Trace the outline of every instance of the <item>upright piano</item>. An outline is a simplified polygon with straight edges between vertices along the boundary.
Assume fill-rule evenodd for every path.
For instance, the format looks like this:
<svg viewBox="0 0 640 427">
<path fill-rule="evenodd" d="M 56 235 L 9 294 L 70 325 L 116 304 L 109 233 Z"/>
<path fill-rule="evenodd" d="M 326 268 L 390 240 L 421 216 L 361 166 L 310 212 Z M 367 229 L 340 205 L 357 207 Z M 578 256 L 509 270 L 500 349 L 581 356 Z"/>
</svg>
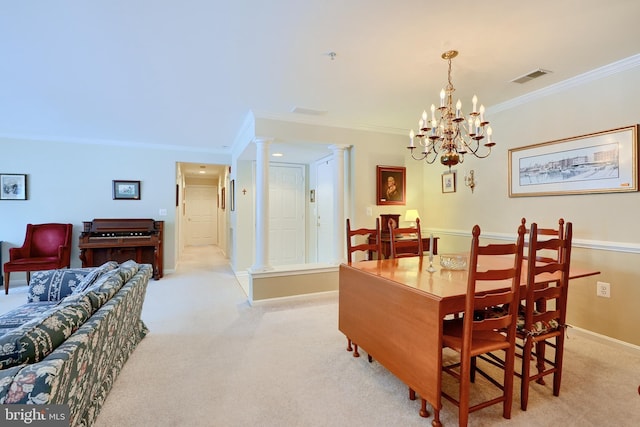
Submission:
<svg viewBox="0 0 640 427">
<path fill-rule="evenodd" d="M 95 267 L 111 260 L 121 263 L 131 259 L 139 263 L 147 263 L 153 265 L 153 278 L 158 281 L 163 275 L 163 230 L 164 222 L 151 219 L 95 219 L 91 221 L 83 222 L 84 228 L 79 239 L 80 258 L 82 262 L 82 267 Z"/>
</svg>

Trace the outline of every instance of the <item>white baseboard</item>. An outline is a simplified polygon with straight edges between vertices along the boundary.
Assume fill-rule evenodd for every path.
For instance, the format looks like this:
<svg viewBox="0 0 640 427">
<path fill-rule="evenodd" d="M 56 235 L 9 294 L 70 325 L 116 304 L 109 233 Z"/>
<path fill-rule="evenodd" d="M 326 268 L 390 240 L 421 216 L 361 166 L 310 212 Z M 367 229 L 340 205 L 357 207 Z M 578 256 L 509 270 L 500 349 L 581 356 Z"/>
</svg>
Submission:
<svg viewBox="0 0 640 427">
<path fill-rule="evenodd" d="M 573 332 L 587 337 L 594 340 L 611 346 L 629 351 L 640 353 L 640 346 L 636 345 L 623 341 L 600 334 L 584 329 L 577 327 L 573 326 L 567 330 L 570 335 Z"/>
</svg>

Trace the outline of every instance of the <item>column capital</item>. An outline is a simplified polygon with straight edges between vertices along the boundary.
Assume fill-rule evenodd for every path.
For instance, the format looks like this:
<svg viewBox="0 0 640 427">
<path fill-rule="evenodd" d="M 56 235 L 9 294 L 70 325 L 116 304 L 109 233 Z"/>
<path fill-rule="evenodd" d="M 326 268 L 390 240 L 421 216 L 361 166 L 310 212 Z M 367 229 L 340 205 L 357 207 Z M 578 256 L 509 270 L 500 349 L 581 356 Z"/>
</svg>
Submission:
<svg viewBox="0 0 640 427">
<path fill-rule="evenodd" d="M 340 151 L 344 151 L 350 148 L 353 145 L 347 144 L 333 144 L 329 146 L 329 150 L 330 149 L 334 152 Z"/>
<path fill-rule="evenodd" d="M 256 136 L 253 141 L 256 145 L 267 144 L 267 145 L 274 141 L 274 138 L 272 137 L 258 137 Z"/>
</svg>

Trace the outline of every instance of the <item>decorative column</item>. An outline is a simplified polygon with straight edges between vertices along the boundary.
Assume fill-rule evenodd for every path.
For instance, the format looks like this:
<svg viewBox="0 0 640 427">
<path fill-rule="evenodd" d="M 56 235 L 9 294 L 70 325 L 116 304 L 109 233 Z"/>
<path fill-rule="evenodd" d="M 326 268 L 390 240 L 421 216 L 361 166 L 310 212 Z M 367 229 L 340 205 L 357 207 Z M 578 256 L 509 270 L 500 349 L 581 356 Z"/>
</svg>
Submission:
<svg viewBox="0 0 640 427">
<path fill-rule="evenodd" d="M 272 140 L 270 139 L 255 139 L 256 149 L 256 234 L 256 242 L 255 263 L 250 269 L 255 272 L 271 270 L 273 268 L 269 264 L 269 242 L 268 238 L 269 234 L 269 146 Z"/>
<path fill-rule="evenodd" d="M 345 211 L 345 151 L 351 145 L 340 145 L 334 144 L 329 147 L 332 151 L 335 159 L 334 170 L 334 179 L 333 183 L 334 189 L 334 244 L 335 264 L 339 264 L 346 261 L 345 250 L 346 246 Z"/>
</svg>

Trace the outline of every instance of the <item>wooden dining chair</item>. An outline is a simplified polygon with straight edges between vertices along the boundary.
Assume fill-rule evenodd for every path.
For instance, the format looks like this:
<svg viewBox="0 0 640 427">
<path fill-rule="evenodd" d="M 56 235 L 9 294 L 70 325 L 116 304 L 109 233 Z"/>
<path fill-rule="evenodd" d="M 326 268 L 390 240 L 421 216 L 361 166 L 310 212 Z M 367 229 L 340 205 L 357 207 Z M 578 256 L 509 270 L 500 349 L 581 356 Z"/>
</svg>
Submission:
<svg viewBox="0 0 640 427">
<path fill-rule="evenodd" d="M 536 231 L 537 241 L 554 238 L 564 239 L 564 219 L 560 218 L 558 222 L 558 228 L 545 228 L 536 226 Z M 560 261 L 561 252 L 559 247 L 536 251 L 535 259 L 537 263 L 551 263 Z M 537 343 L 535 353 L 538 360 L 539 369 L 544 370 L 544 363 L 546 346 L 542 343 Z M 535 302 L 536 308 L 540 313 L 546 311 L 546 301 L 542 299 Z M 526 229 L 525 241 L 524 260 L 528 258 L 528 236 L 530 233 L 530 229 Z M 524 349 L 521 340 L 516 340 L 516 345 L 520 350 Z M 524 311 L 522 308 L 519 314 L 521 325 Z M 539 378 L 536 382 L 544 385 L 544 378 Z M 547 283 L 543 284 L 537 284 L 538 288 L 544 286 L 548 286 L 552 283 Z M 526 219 L 522 217 L 521 223 L 526 226 Z"/>
<path fill-rule="evenodd" d="M 469 270 L 464 314 L 462 318 L 445 320 L 443 326 L 443 348 L 449 348 L 460 354 L 458 363 L 443 364 L 443 371 L 455 377 L 459 383 L 459 391 L 457 400 L 452 394 L 442 391 L 442 396 L 459 407 L 459 426 L 467 426 L 469 413 L 497 403 L 503 403 L 503 417 L 509 419 L 511 414 L 513 387 L 517 312 L 523 255 L 525 227 L 521 225 L 518 229 L 516 243 L 479 245 L 481 229 L 478 225 L 473 227 L 469 266 Z M 478 355 L 504 350 L 505 358 L 503 380 L 501 384 L 475 364 Z M 471 382 L 475 381 L 475 375 L 471 372 L 480 374 L 501 391 L 500 395 L 478 403 L 471 404 L 470 394 Z M 479 256 L 513 256 L 513 267 L 502 270 L 481 270 L 482 261 Z M 486 281 L 503 281 L 505 286 L 502 290 L 491 292 L 475 292 Z M 505 307 L 505 310 L 494 312 L 493 306 Z"/>
<path fill-rule="evenodd" d="M 562 239 L 564 235 L 564 219 L 560 218 L 558 222 L 558 229 L 537 227 L 537 231 L 538 241 L 542 235 L 546 239 L 557 237 L 557 238 Z M 559 261 L 560 257 L 559 250 L 549 249 L 535 255 L 538 262 L 546 262 L 546 263 Z M 528 255 L 527 250 L 529 240 L 525 239 L 525 252 L 524 256 L 526 260 Z M 521 224 L 526 227 L 526 218 L 521 218 Z M 529 234 L 531 229 L 526 229 L 525 233 Z"/>
<path fill-rule="evenodd" d="M 572 222 L 564 223 L 563 236 L 545 240 L 539 240 L 539 230 L 536 223 L 531 224 L 529 235 L 529 243 L 527 259 L 527 289 L 524 301 L 524 311 L 520 313 L 517 330 L 517 338 L 522 344 L 522 368 L 520 374 L 515 374 L 521 378 L 521 410 L 527 410 L 529 385 L 533 381 L 544 385 L 543 377 L 553 373 L 553 394 L 558 397 L 561 383 L 566 322 L 566 313 L 572 239 Z M 530 260 L 546 257 L 538 254 L 551 251 L 558 252 L 558 259 L 547 262 L 530 262 Z M 541 284 L 536 284 L 536 275 L 549 274 L 555 275 L 554 279 Z M 554 350 L 553 360 L 546 356 L 546 347 Z M 532 374 L 530 366 L 535 361 L 537 373 Z"/>
<path fill-rule="evenodd" d="M 412 257 L 419 256 L 423 256 L 423 248 L 420 224 L 419 218 L 416 218 L 416 226 L 414 227 L 394 228 L 392 222 L 388 223 L 390 239 L 390 258 Z"/>
<path fill-rule="evenodd" d="M 352 263 L 353 259 L 352 254 L 359 251 L 366 252 L 368 258 L 375 252 L 377 259 L 382 259 L 382 254 L 380 220 L 376 218 L 375 229 L 364 228 L 352 229 L 349 217 L 346 220 L 347 258 L 348 263 Z M 347 336 L 347 351 L 353 351 L 353 357 L 359 357 L 358 346 L 356 343 L 352 343 L 351 339 Z M 354 242 L 358 238 L 363 239 L 359 242 Z M 371 355 L 368 361 L 372 361 Z"/>
<path fill-rule="evenodd" d="M 346 225 L 347 249 L 347 260 L 350 264 L 353 261 L 352 254 L 359 251 L 367 252 L 367 256 L 375 252 L 378 260 L 382 258 L 381 233 L 380 222 L 379 218 L 376 218 L 375 229 L 365 228 L 352 229 L 350 223 L 350 219 L 346 218 Z M 364 239 L 358 243 L 353 241 L 358 238 Z"/>
</svg>

